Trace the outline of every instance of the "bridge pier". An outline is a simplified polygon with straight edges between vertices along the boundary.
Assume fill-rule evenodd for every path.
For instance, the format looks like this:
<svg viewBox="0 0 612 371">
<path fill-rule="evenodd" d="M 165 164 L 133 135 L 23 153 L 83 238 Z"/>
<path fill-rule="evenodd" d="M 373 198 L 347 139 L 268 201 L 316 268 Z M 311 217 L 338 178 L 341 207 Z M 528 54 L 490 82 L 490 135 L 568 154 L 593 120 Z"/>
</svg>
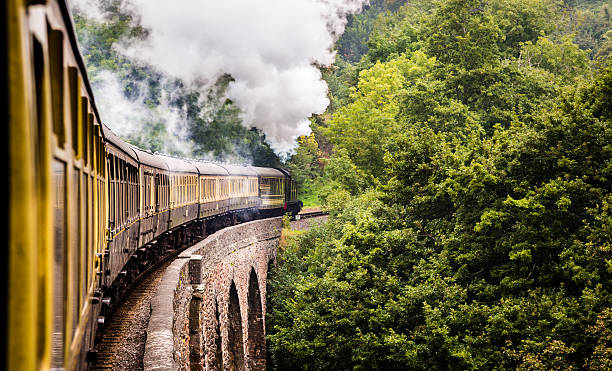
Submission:
<svg viewBox="0 0 612 371">
<path fill-rule="evenodd" d="M 145 369 L 151 370 L 158 369 L 227 370 L 266 370 L 265 321 L 267 272 L 271 262 L 275 261 L 277 246 L 281 228 L 281 218 L 273 218 L 238 225 L 221 230 L 185 251 L 166 270 L 158 291 L 152 301 L 152 312 L 149 325 L 144 363 Z"/>
</svg>

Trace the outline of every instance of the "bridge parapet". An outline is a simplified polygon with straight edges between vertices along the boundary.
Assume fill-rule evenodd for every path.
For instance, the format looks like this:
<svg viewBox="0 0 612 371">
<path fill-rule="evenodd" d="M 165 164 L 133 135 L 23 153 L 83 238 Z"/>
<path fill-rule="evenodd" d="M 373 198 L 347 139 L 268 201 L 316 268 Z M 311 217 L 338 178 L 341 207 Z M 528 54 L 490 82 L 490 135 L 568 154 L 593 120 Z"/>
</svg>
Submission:
<svg viewBox="0 0 612 371">
<path fill-rule="evenodd" d="M 147 331 L 144 361 L 144 370 L 197 369 L 220 370 L 265 370 L 265 336 L 266 282 L 269 263 L 276 261 L 276 251 L 281 229 L 281 218 L 273 218 L 236 225 L 219 231 L 186 250 L 166 269 L 158 290 L 151 302 L 151 316 Z"/>
</svg>

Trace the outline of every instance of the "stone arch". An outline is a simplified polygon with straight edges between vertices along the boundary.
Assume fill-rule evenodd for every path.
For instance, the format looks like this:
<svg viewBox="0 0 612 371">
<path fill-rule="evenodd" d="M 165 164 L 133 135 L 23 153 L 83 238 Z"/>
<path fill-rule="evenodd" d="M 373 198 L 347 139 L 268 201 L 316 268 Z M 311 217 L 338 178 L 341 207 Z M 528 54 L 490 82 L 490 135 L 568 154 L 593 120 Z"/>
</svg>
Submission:
<svg viewBox="0 0 612 371">
<path fill-rule="evenodd" d="M 265 370 L 266 351 L 265 342 L 264 320 L 263 315 L 261 295 L 257 275 L 253 267 L 250 273 L 249 280 L 248 303 L 248 336 L 247 340 L 248 358 L 249 366 L 251 370 Z"/>
<path fill-rule="evenodd" d="M 234 281 L 232 281 L 229 293 L 228 310 L 228 321 L 227 325 L 228 329 L 228 368 L 230 371 L 239 370 L 245 370 L 244 347 L 242 327 L 241 311 L 237 289 Z"/>
</svg>

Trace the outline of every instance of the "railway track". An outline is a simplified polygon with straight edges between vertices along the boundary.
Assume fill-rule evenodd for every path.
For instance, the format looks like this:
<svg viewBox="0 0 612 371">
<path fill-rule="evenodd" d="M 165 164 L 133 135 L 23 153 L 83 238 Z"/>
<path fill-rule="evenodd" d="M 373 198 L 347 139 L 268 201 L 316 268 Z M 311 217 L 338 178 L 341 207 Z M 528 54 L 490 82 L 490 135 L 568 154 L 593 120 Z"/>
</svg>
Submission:
<svg viewBox="0 0 612 371">
<path fill-rule="evenodd" d="M 100 331 L 100 341 L 97 347 L 97 360 L 89 369 L 94 370 L 114 370 L 118 369 L 133 370 L 143 370 L 143 363 L 144 349 L 146 341 L 146 331 L 150 316 L 150 302 L 155 292 L 167 266 L 171 263 L 172 259 L 167 259 L 155 268 L 150 270 L 139 277 L 121 302 L 117 304 L 109 321 Z"/>
<path fill-rule="evenodd" d="M 313 224 L 321 220 L 326 218 L 328 214 L 319 210 L 315 210 L 306 212 L 296 215 L 295 218 L 291 222 L 291 228 L 294 230 L 303 230 L 310 229 Z"/>
<path fill-rule="evenodd" d="M 297 214 L 295 217 L 296 220 L 312 218 L 328 215 L 328 213 L 327 212 L 319 211 L 312 211 L 314 212 L 309 212 Z"/>
</svg>

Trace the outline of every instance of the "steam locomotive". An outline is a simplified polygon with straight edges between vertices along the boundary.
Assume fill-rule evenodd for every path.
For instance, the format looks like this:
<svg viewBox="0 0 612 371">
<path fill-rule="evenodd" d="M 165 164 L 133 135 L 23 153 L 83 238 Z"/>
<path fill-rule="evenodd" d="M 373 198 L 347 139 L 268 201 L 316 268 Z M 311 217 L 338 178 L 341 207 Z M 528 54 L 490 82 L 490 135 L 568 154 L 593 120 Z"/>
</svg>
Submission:
<svg viewBox="0 0 612 371">
<path fill-rule="evenodd" d="M 5 303 L 0 330 L 6 345 L 0 355 L 8 370 L 61 369 L 84 369 L 95 356 L 96 329 L 104 323 L 104 315 L 134 278 L 168 253 L 223 226 L 267 216 L 298 213 L 301 207 L 290 173 L 283 169 L 198 162 L 147 152 L 123 141 L 101 122 L 78 46 L 71 16 L 65 0 L 6 0 L 2 6 L 3 27 L 0 31 L 3 53 L 0 83 L 6 93 L 1 112 L 7 124 L 2 126 L 3 173 L 8 175 L 8 191 L 2 193 L 6 222 L 2 224 L 6 244 L 0 257 L 2 277 L 0 294 Z"/>
</svg>

